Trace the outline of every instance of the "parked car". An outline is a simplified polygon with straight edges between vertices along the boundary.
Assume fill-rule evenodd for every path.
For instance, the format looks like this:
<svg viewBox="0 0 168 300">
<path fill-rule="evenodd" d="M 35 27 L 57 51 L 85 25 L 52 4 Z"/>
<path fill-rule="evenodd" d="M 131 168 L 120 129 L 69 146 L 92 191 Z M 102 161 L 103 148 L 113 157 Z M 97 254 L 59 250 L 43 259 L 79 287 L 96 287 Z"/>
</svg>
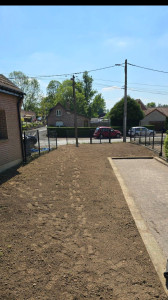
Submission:
<svg viewBox="0 0 168 300">
<path fill-rule="evenodd" d="M 100 126 L 102 127 L 97 127 L 94 132 L 93 135 L 94 138 L 110 138 L 108 137 L 113 138 L 120 138 L 122 134 L 121 133 L 119 130 L 114 130 L 114 129 L 110 127 Z"/>
<path fill-rule="evenodd" d="M 128 132 L 128 135 L 134 137 L 134 136 L 138 136 L 142 135 L 140 136 L 146 136 L 144 135 L 149 136 L 153 136 L 153 132 L 155 136 L 156 132 L 153 130 L 147 129 L 149 128 L 138 126 L 140 127 L 131 127 Z"/>
</svg>

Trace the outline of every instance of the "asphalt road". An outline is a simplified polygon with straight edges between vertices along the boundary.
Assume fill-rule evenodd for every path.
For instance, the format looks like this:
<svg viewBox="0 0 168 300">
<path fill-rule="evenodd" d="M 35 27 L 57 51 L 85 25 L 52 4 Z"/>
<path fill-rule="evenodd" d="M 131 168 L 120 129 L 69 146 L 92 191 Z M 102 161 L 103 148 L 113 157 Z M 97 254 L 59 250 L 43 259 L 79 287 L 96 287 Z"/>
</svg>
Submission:
<svg viewBox="0 0 168 300">
<path fill-rule="evenodd" d="M 46 127 L 40 127 L 42 128 L 38 128 L 39 132 L 40 147 L 48 147 L 49 145 L 47 134 L 47 130 Z M 57 138 L 57 143 L 58 147 L 60 145 L 72 144 L 76 144 L 76 139 L 74 138 Z M 90 143 L 90 138 L 78 138 L 78 142 L 79 144 L 84 143 Z M 55 147 L 56 145 L 56 139 L 54 138 L 50 138 L 50 147 Z M 28 135 L 36 135 L 37 133 L 37 129 L 33 130 L 30 130 L 25 133 Z M 123 140 L 123 138 L 119 138 L 121 139 L 111 139 L 111 143 L 116 142 L 122 142 Z M 92 139 L 92 143 L 100 143 L 100 141 L 99 139 Z M 109 143 L 109 139 L 103 139 L 101 142 L 104 143 Z M 130 139 L 128 136 L 127 141 L 130 141 Z"/>
<path fill-rule="evenodd" d="M 40 147 L 49 147 L 49 142 L 50 142 L 50 147 L 56 147 L 56 139 L 54 138 L 50 138 L 50 141 L 49 141 L 48 141 L 46 125 L 45 127 L 38 128 L 39 133 Z M 57 138 L 57 145 L 76 144 L 76 139 L 74 138 Z M 90 143 L 90 138 L 78 138 L 78 142 L 79 144 L 84 143 Z M 37 129 L 33 130 L 26 131 L 26 134 L 35 135 L 37 136 Z M 111 139 L 111 143 L 118 142 L 123 142 L 123 138 L 122 136 L 119 140 L 118 138 Z M 156 134 L 155 139 L 158 138 L 159 143 L 161 139 L 161 134 L 159 133 L 160 134 Z M 100 140 L 98 139 L 92 139 L 92 143 L 100 143 Z M 101 143 L 109 143 L 109 139 L 102 139 Z M 125 141 L 130 142 L 130 137 L 127 137 Z M 165 133 L 164 136 L 165 138 Z M 152 142 L 152 137 L 151 140 Z M 143 137 L 142 138 L 143 140 Z"/>
</svg>

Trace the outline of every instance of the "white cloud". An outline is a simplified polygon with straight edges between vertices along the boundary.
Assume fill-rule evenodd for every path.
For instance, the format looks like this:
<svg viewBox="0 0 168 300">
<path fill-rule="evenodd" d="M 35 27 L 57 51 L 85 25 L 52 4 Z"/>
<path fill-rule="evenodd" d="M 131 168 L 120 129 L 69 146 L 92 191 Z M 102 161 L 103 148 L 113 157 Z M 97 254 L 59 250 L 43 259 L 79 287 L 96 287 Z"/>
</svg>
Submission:
<svg viewBox="0 0 168 300">
<path fill-rule="evenodd" d="M 104 44 L 107 46 L 112 46 L 116 48 L 121 48 L 121 49 L 129 47 L 135 45 L 140 42 L 140 39 L 127 37 L 111 37 L 113 38 L 109 38 L 105 40 Z"/>
<path fill-rule="evenodd" d="M 110 91 L 116 89 L 121 89 L 121 87 L 115 86 L 110 86 L 112 87 L 108 87 L 102 88 L 102 91 Z"/>
</svg>

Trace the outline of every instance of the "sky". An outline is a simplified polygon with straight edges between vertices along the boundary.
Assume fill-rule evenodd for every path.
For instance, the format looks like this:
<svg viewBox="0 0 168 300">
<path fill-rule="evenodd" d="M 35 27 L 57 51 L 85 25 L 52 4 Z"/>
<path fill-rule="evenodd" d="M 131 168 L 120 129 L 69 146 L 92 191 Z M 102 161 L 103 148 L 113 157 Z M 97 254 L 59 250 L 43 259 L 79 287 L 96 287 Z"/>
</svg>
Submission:
<svg viewBox="0 0 168 300">
<path fill-rule="evenodd" d="M 57 80 L 61 82 L 75 75 L 75 80 L 82 80 L 82 72 L 88 71 L 93 80 L 93 88 L 104 97 L 106 108 L 110 110 L 124 95 L 125 75 L 125 62 L 127 59 L 127 93 L 131 98 L 140 99 L 145 104 L 152 102 L 159 104 L 168 104 L 168 5 L 149 5 L 143 6 L 137 5 L 113 5 L 33 5 L 35 6 L 27 5 L 2 5 L 0 8 L 0 36 L 1 40 L 0 55 L 0 73 L 8 78 L 10 73 L 14 71 L 20 71 L 30 77 L 36 77 L 39 81 L 42 92 L 46 96 L 46 88 L 50 80 Z"/>
</svg>

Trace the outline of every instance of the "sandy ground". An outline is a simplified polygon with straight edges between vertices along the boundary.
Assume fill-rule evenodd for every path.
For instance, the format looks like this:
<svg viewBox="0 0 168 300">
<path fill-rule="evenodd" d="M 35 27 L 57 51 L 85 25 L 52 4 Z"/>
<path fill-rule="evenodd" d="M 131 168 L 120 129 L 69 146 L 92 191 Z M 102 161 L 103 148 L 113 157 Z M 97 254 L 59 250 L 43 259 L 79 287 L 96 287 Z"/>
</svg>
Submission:
<svg viewBox="0 0 168 300">
<path fill-rule="evenodd" d="M 61 146 L 56 150 L 42 156 L 28 164 L 17 169 L 1 175 L 0 198 L 0 230 L 1 234 L 0 255 L 0 300 L 69 300 L 96 299 L 142 300 L 167 299 L 165 293 L 129 210 L 118 182 L 107 158 L 112 156 L 153 155 L 151 151 L 144 147 L 127 143 L 106 144 L 90 145 L 89 144 Z"/>
</svg>

